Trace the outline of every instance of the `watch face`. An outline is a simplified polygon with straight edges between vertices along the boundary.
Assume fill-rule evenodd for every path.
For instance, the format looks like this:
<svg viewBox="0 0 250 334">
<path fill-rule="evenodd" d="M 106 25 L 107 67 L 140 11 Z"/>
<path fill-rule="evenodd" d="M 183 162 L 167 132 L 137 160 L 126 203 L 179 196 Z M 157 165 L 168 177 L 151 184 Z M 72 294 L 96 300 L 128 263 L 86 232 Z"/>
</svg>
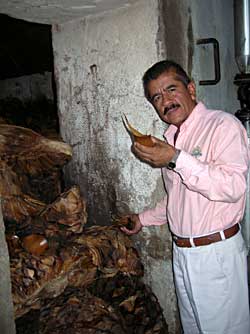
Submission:
<svg viewBox="0 0 250 334">
<path fill-rule="evenodd" d="M 176 166 L 175 162 L 170 161 L 168 164 L 168 168 L 170 169 L 174 169 Z"/>
</svg>

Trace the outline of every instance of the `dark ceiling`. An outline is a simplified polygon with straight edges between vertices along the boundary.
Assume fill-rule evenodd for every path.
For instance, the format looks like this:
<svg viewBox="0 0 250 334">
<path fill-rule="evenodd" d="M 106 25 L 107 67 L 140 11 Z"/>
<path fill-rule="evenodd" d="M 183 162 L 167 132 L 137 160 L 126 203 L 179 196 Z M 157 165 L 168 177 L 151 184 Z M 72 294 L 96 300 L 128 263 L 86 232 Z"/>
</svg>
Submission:
<svg viewBox="0 0 250 334">
<path fill-rule="evenodd" d="M 21 20 L 12 18 L 6 15 L 0 14 L 0 35 L 1 39 L 0 48 L 0 80 L 10 78 L 37 73 L 42 73 L 46 71 L 52 72 L 53 68 L 53 57 L 51 35 L 51 26 L 49 25 L 35 23 L 31 23 Z"/>
</svg>

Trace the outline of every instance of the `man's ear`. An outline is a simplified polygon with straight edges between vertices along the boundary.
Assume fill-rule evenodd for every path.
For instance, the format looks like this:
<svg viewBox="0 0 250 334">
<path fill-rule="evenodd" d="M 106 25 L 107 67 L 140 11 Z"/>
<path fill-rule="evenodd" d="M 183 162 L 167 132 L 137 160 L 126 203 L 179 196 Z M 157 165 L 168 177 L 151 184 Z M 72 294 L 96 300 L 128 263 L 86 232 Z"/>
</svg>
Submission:
<svg viewBox="0 0 250 334">
<path fill-rule="evenodd" d="M 196 101 L 196 87 L 194 81 L 192 81 L 188 84 L 187 88 L 191 97 L 193 101 Z"/>
</svg>

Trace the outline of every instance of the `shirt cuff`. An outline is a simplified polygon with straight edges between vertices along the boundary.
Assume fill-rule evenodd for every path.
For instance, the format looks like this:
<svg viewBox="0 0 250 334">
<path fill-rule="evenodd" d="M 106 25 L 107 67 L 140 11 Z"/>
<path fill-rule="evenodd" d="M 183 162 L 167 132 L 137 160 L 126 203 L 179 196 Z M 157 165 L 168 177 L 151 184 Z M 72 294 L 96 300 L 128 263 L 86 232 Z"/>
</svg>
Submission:
<svg viewBox="0 0 250 334">
<path fill-rule="evenodd" d="M 191 176 L 191 175 L 195 174 L 196 171 L 200 171 L 201 167 L 199 160 L 188 153 L 187 153 L 184 151 L 182 149 L 176 161 L 176 165 L 175 170 L 178 174 L 179 173 L 183 180 L 188 180 Z"/>
</svg>

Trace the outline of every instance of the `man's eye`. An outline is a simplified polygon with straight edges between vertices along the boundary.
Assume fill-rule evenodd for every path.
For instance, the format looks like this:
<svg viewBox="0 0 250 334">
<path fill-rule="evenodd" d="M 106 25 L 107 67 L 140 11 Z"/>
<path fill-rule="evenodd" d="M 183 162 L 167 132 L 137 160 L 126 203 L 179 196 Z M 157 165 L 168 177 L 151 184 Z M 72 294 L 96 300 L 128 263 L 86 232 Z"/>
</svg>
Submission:
<svg viewBox="0 0 250 334">
<path fill-rule="evenodd" d="M 166 90 L 170 93 L 171 93 L 175 91 L 177 89 L 175 87 L 171 87 Z"/>
<path fill-rule="evenodd" d="M 153 97 L 153 103 L 155 103 L 159 102 L 161 95 L 157 95 Z"/>
</svg>

